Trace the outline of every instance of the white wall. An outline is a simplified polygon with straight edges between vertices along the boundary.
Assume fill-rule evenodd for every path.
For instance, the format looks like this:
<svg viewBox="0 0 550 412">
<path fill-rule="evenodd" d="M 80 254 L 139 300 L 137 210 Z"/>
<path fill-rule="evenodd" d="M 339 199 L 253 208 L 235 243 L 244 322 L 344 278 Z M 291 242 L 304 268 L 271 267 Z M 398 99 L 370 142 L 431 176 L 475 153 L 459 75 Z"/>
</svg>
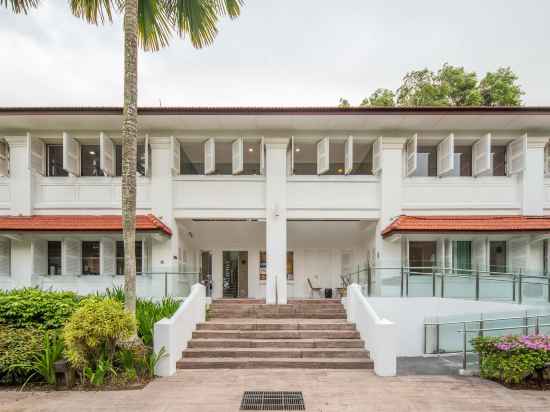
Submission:
<svg viewBox="0 0 550 412">
<path fill-rule="evenodd" d="M 454 315 L 466 317 L 483 313 L 485 315 L 506 313 L 508 317 L 514 313 L 523 313 L 532 307 L 529 306 L 495 302 L 481 301 L 473 301 L 457 299 L 425 298 L 389 298 L 368 297 L 367 301 L 381 318 L 385 318 L 397 324 L 398 334 L 398 356 L 418 356 L 424 354 L 424 323 L 426 318 L 442 317 Z"/>
</svg>

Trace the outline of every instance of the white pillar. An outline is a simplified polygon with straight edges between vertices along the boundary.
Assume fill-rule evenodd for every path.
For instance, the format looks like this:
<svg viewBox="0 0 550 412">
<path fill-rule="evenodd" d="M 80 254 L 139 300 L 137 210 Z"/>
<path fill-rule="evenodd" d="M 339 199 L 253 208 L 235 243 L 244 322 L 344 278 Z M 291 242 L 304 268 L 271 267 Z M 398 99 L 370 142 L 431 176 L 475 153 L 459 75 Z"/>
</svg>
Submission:
<svg viewBox="0 0 550 412">
<path fill-rule="evenodd" d="M 28 166 L 27 151 L 27 136 L 7 136 L 5 138 L 9 145 L 10 155 L 10 178 L 9 176 L 11 215 L 23 215 L 28 216 L 32 215 L 33 207 L 33 188 L 34 180 L 33 175 Z"/>
<path fill-rule="evenodd" d="M 223 298 L 223 251 L 220 249 L 216 249 L 212 251 L 212 280 L 213 284 L 212 291 L 212 298 Z"/>
<path fill-rule="evenodd" d="M 382 147 L 380 181 L 380 217 L 377 223 L 375 242 L 375 263 L 376 267 L 397 268 L 401 266 L 402 254 L 401 242 L 398 240 L 383 240 L 381 233 L 395 218 L 402 214 L 403 159 L 403 148 L 407 139 L 403 137 L 382 137 Z M 381 288 L 382 278 L 395 276 L 396 274 L 388 270 L 377 272 L 378 280 L 376 287 Z"/>
<path fill-rule="evenodd" d="M 153 214 L 164 222 L 172 231 L 172 236 L 154 238 L 152 242 L 152 262 L 151 266 L 153 274 L 153 288 L 152 295 L 157 296 L 163 296 L 166 288 L 169 295 L 176 283 L 176 275 L 167 275 L 165 285 L 165 276 L 159 273 L 166 272 L 175 272 L 179 271 L 178 259 L 178 228 L 173 213 L 173 185 L 171 169 L 170 137 L 150 137 L 149 141 L 151 149 L 151 209 Z"/>
<path fill-rule="evenodd" d="M 266 304 L 287 304 L 287 299 L 287 200 L 287 173 L 286 158 L 288 142 L 288 138 L 269 138 L 265 140 L 266 160 L 266 248 L 266 268 L 267 272 L 266 291 Z"/>
<path fill-rule="evenodd" d="M 545 200 L 544 181 L 544 150 L 545 146 L 548 142 L 548 137 L 528 137 L 527 142 L 527 151 L 525 157 L 524 171 L 520 174 L 519 178 L 521 183 L 522 203 L 522 215 L 543 215 L 544 204 Z"/>
</svg>

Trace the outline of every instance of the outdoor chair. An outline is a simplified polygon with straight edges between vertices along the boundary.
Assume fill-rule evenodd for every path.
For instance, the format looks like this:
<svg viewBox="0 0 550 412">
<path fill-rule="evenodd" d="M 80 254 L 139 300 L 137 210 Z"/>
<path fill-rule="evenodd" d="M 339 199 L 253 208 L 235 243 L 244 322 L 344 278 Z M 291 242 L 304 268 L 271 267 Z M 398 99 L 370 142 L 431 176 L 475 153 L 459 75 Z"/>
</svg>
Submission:
<svg viewBox="0 0 550 412">
<path fill-rule="evenodd" d="M 317 293 L 318 297 L 321 297 L 321 294 L 322 288 L 318 287 L 313 287 L 312 283 L 309 277 L 307 279 L 308 284 L 310 288 L 310 297 L 313 298 L 314 298 L 314 294 Z"/>
</svg>

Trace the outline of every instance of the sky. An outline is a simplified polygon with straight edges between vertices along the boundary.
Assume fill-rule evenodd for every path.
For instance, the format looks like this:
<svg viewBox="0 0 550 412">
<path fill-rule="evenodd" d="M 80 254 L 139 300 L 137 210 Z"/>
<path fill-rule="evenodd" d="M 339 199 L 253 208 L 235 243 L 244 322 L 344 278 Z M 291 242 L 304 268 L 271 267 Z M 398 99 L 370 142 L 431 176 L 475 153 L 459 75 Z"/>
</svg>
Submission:
<svg viewBox="0 0 550 412">
<path fill-rule="evenodd" d="M 463 0 L 459 1 L 441 0 L 247 0 L 240 17 L 235 20 L 223 19 L 219 26 L 219 33 L 213 45 L 201 50 L 192 49 L 187 39 L 173 38 L 170 47 L 155 53 L 141 52 L 139 56 L 139 106 L 334 106 L 342 96 L 355 105 L 379 87 L 396 89 L 406 72 L 427 67 L 435 71 L 445 62 L 477 72 L 481 76 L 502 66 L 510 66 L 519 76 L 526 105 L 550 105 L 550 25 L 547 20 L 550 13 L 550 2 L 543 0 Z M 71 16 L 66 0 L 44 0 L 42 6 L 28 15 L 15 15 L 8 9 L 0 8 L 0 106 L 121 106 L 123 93 L 122 21 L 119 17 L 113 24 L 97 27 Z"/>
</svg>

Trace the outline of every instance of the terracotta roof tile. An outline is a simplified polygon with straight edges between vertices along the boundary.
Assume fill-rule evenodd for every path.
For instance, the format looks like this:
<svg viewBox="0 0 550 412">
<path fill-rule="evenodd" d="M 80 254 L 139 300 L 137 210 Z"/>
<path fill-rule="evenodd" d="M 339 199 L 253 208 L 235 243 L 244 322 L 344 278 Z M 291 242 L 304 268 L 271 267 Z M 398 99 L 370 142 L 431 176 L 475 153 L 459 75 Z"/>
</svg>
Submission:
<svg viewBox="0 0 550 412">
<path fill-rule="evenodd" d="M 382 231 L 382 237 L 387 237 L 395 233 L 436 232 L 498 232 L 521 231 L 546 231 L 550 232 L 550 216 L 497 216 L 493 215 L 483 216 L 411 216 L 401 215 Z"/>
<path fill-rule="evenodd" d="M 34 215 L 32 216 L 0 216 L 0 231 L 122 231 L 122 217 L 119 215 Z M 168 235 L 172 234 L 172 230 L 159 219 L 151 214 L 136 216 L 136 230 L 141 231 L 161 231 Z"/>
</svg>

